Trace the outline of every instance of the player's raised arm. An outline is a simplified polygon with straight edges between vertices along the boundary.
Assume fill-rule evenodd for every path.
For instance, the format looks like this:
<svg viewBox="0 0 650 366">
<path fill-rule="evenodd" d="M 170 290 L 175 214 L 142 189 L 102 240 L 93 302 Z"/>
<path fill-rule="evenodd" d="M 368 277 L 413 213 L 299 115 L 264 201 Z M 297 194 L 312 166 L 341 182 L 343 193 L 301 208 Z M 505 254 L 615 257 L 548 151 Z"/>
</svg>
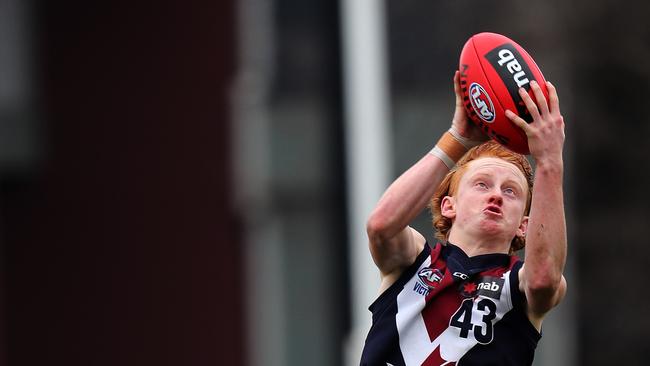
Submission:
<svg viewBox="0 0 650 366">
<path fill-rule="evenodd" d="M 520 288 L 527 296 L 529 317 L 539 329 L 543 315 L 560 302 L 566 292 L 566 283 L 562 274 L 566 259 L 567 246 L 566 227 L 563 197 L 563 163 L 562 152 L 565 138 L 563 117 L 560 112 L 559 101 L 555 87 L 548 81 L 547 86 L 549 93 L 549 104 L 545 99 L 539 86 L 534 80 L 530 84 L 538 104 L 535 104 L 526 91 L 520 88 L 520 94 L 533 118 L 533 122 L 529 124 L 509 111 L 505 114 L 526 133 L 531 154 L 536 162 L 536 171 L 526 241 L 526 254 L 525 263 L 520 273 Z"/>
<path fill-rule="evenodd" d="M 486 137 L 467 120 L 461 97 L 458 71 L 453 78 L 456 97 L 456 107 L 451 129 L 442 136 L 432 151 L 423 157 L 393 182 L 383 195 L 370 216 L 367 225 L 370 250 L 374 260 L 381 272 L 384 279 L 388 278 L 388 282 L 414 261 L 416 257 L 423 247 L 425 240 L 418 232 L 407 225 L 426 207 L 439 184 L 449 170 L 474 142 L 485 140 Z M 382 280 L 382 289 L 390 284 Z"/>
</svg>

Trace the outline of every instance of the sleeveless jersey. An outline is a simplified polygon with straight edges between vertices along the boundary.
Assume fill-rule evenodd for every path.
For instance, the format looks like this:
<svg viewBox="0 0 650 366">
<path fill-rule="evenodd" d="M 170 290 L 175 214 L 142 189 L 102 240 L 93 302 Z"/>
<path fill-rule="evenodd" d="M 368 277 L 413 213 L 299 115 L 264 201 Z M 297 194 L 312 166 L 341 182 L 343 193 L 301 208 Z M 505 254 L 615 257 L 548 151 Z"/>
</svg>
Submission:
<svg viewBox="0 0 650 366">
<path fill-rule="evenodd" d="M 532 365 L 535 348 L 541 336 L 530 322 L 525 312 L 525 297 L 519 290 L 518 272 L 523 263 L 517 257 L 504 254 L 491 254 L 469 257 L 459 248 L 449 243 L 445 245 L 438 243 L 432 248 L 427 244 L 411 266 L 406 269 L 395 283 L 381 294 L 369 308 L 372 313 L 372 326 L 367 336 L 361 360 L 362 366 L 413 365 L 455 365 L 460 366 L 485 365 Z"/>
</svg>

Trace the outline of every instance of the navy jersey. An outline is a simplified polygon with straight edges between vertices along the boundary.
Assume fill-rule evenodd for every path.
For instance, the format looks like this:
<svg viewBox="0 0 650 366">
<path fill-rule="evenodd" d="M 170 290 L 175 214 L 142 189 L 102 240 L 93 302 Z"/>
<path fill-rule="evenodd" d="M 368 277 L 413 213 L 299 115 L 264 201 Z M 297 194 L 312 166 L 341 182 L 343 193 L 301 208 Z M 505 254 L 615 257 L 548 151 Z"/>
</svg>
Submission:
<svg viewBox="0 0 650 366">
<path fill-rule="evenodd" d="M 362 366 L 413 365 L 456 365 L 460 366 L 483 365 L 532 365 L 535 347 L 541 336 L 530 322 L 525 312 L 525 297 L 519 290 L 518 271 L 523 263 L 517 257 L 504 254 L 491 254 L 469 257 L 459 248 L 449 243 L 445 245 L 438 243 L 432 248 L 427 244 L 411 266 L 406 269 L 395 283 L 379 296 L 369 309 L 372 313 L 372 326 L 367 336 L 361 360 Z"/>
</svg>

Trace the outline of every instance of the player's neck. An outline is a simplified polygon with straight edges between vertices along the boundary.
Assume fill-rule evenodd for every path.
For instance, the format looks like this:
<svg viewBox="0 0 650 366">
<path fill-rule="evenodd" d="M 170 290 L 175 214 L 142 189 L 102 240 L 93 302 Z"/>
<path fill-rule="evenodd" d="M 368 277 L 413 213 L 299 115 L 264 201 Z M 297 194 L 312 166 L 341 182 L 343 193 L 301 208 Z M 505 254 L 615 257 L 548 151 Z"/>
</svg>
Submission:
<svg viewBox="0 0 650 366">
<path fill-rule="evenodd" d="M 452 229 L 449 234 L 448 241 L 461 249 L 470 257 L 486 254 L 502 253 L 509 254 L 510 242 L 500 238 L 491 238 L 484 236 L 478 237 L 466 234 L 460 231 L 456 231 Z"/>
</svg>

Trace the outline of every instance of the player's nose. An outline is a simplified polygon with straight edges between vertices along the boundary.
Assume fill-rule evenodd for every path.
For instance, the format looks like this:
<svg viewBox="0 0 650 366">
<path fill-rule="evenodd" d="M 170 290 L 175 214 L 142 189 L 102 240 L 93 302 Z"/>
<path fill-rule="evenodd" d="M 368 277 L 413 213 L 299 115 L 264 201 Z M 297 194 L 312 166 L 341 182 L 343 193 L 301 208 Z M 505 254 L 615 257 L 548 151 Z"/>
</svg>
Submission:
<svg viewBox="0 0 650 366">
<path fill-rule="evenodd" d="M 488 201 L 491 204 L 496 204 L 500 206 L 503 202 L 503 198 L 501 192 L 496 190 L 494 190 L 490 192 L 490 195 Z"/>
</svg>

